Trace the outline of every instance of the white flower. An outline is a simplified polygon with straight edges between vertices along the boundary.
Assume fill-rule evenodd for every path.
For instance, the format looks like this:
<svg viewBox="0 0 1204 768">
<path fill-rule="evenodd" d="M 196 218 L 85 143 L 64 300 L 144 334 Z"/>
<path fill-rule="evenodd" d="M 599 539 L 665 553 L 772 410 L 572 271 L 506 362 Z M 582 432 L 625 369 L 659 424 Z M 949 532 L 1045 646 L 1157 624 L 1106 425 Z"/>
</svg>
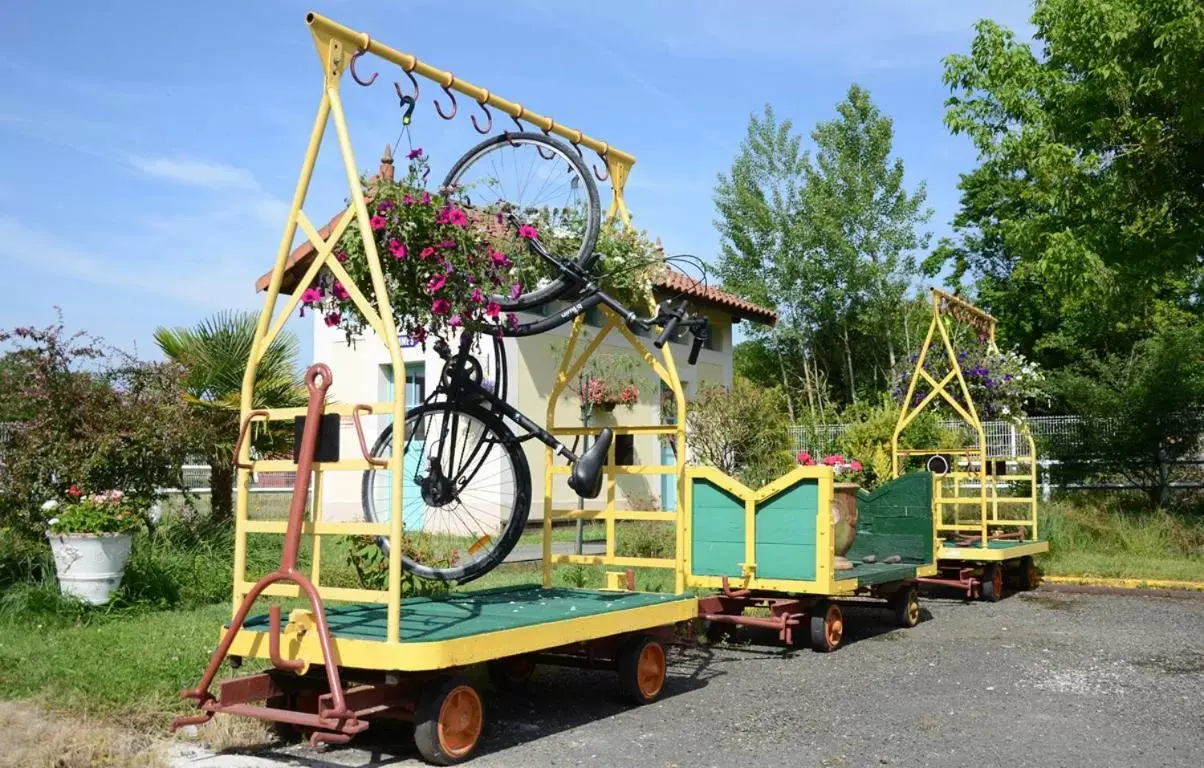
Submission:
<svg viewBox="0 0 1204 768">
<path fill-rule="evenodd" d="M 47 521 L 48 526 L 54 527 L 52 526 L 56 525 L 59 521 L 59 518 L 55 517 L 56 518 L 52 518 Z"/>
<path fill-rule="evenodd" d="M 56 499 L 52 499 L 43 503 L 41 507 L 41 511 L 47 512 L 52 511 L 58 508 L 59 503 Z"/>
</svg>

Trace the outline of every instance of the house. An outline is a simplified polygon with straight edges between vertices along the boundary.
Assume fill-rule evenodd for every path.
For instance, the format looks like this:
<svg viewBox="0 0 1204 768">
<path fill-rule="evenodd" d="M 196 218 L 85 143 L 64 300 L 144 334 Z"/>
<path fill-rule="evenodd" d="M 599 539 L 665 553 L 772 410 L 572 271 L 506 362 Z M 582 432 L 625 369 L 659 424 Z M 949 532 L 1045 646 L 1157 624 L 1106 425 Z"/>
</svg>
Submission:
<svg viewBox="0 0 1204 768">
<path fill-rule="evenodd" d="M 692 311 L 705 313 L 711 320 L 710 339 L 693 367 L 687 363 L 691 338 L 687 333 L 670 342 L 688 397 L 704 382 L 731 385 L 733 326 L 740 321 L 774 325 L 776 313 L 715 288 L 703 286 L 684 274 L 670 270 L 653 289 L 658 301 L 673 297 L 688 298 Z M 345 403 L 372 402 L 392 399 L 395 383 L 387 349 L 371 330 L 349 344 L 343 329 L 327 327 L 318 313 L 312 313 L 314 361 L 329 364 L 334 379 L 327 399 Z M 509 379 L 507 401 L 538 423 L 545 422 L 548 401 L 563 346 L 571 331 L 571 323 L 539 336 L 505 340 L 503 346 Z M 443 361 L 431 350 L 402 337 L 407 408 L 423 400 L 440 376 Z M 667 476 L 631 474 L 618 477 L 620 503 L 634 509 L 673 509 L 676 488 Z M 324 488 L 324 520 L 341 520 L 362 518 L 361 472 L 327 473 Z M 649 368 L 646 383 L 635 406 L 619 406 L 612 412 L 594 412 L 590 425 L 661 423 L 661 382 Z M 630 464 L 672 464 L 672 450 L 657 436 L 617 436 L 615 460 Z M 545 447 L 535 439 L 523 443 L 529 463 L 533 487 L 530 520 L 542 520 Z M 289 255 L 281 291 L 291 293 L 312 261 L 316 249 L 306 240 Z M 560 399 L 557 412 L 558 426 L 580 426 L 582 418 L 578 397 L 566 392 Z M 343 419 L 340 447 L 343 456 L 359 455 L 360 447 L 353 421 Z M 636 355 L 623 336 L 613 331 L 602 344 L 598 354 Z M 369 447 L 388 423 L 389 416 L 363 417 L 362 422 Z M 559 477 L 553 492 L 556 507 L 575 506 L 578 498 Z M 492 343 L 486 340 L 478 357 L 487 373 L 493 370 Z M 601 313 L 596 311 L 586 318 L 587 330 L 601 327 Z M 260 276 L 255 288 L 266 291 L 271 273 Z M 326 238 L 342 213 L 319 232 Z M 381 169 L 382 176 L 392 171 L 387 155 Z M 647 334 L 646 344 L 651 347 L 653 334 Z"/>
</svg>

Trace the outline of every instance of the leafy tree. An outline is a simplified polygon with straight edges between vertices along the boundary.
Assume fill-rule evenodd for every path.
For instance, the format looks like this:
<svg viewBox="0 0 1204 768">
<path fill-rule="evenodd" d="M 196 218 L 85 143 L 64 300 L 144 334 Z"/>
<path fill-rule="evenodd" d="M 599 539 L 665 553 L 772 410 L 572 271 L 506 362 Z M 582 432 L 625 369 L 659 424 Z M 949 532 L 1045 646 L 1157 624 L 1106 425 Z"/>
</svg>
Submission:
<svg viewBox="0 0 1204 768">
<path fill-rule="evenodd" d="M 722 248 L 718 271 L 727 289 L 776 310 L 781 320 L 773 331 L 752 334 L 751 342 L 765 349 L 754 358 L 750 348 L 742 358 L 758 362 L 758 377 L 765 375 L 768 360 L 774 359 L 792 419 L 797 420 L 791 390 L 803 389 L 812 421 L 819 421 L 831 412 L 831 396 L 855 402 L 859 389 L 882 388 L 900 350 L 909 347 L 907 321 L 912 314 L 905 296 L 916 268 L 912 251 L 927 245 L 928 233 L 921 231 L 931 212 L 923 208 L 926 194 L 923 183 L 912 193 L 904 189 L 902 160 L 892 158 L 893 123 L 874 106 L 867 91 L 854 84 L 838 107 L 836 119 L 820 123 L 810 135 L 817 147 L 814 157 L 803 149 L 789 119 L 779 122 L 771 107 L 750 119 L 747 135 L 729 173 L 719 177 L 715 195 Z"/>
<path fill-rule="evenodd" d="M 1204 100 L 1197 78 L 1204 55 L 1204 6 L 1197 0 L 1037 0 L 1033 17 L 1037 46 L 1030 45 L 993 21 L 980 21 L 969 53 L 948 57 L 943 78 L 952 90 L 945 120 L 952 132 L 969 137 L 979 152 L 980 166 L 961 178 L 961 208 L 954 221 L 956 237 L 944 241 L 924 266 L 932 274 L 947 266 L 952 283 L 975 279 L 979 303 L 1001 318 L 1000 333 L 1047 368 L 1062 367 L 1092 353 L 1125 355 L 1137 341 L 1160 328 L 1200 317 L 1204 309 L 1199 299 L 1204 280 Z"/>
<path fill-rule="evenodd" d="M 876 368 L 881 382 L 896 363 L 896 330 L 901 319 L 900 308 L 917 266 L 912 252 L 927 245 L 929 233 L 920 231 L 931 216 L 931 209 L 924 209 L 926 186 L 922 181 L 911 194 L 904 187 L 904 165 L 900 158 L 891 159 L 894 124 L 872 103 L 869 92 L 854 83 L 837 109 L 838 118 L 820 123 L 811 135 L 817 147 L 814 165 L 809 158 L 803 163 L 804 181 L 797 221 L 806 252 L 815 256 L 827 286 L 822 298 L 827 307 L 820 315 L 833 320 L 842 343 L 849 401 L 856 402 L 857 390 L 851 330 L 858 323 L 864 324 L 871 350 L 884 349 L 887 360 Z"/>
<path fill-rule="evenodd" d="M 1071 465 L 1091 460 L 1099 473 L 1119 475 L 1146 492 L 1155 506 L 1164 507 L 1169 501 L 1174 463 L 1198 454 L 1204 434 L 1204 326 L 1169 328 L 1137 344 L 1131 353 L 1088 359 L 1078 371 L 1063 371 L 1053 382 L 1076 413 L 1085 416 L 1072 439 L 1054 444 L 1055 456 Z"/>
<path fill-rule="evenodd" d="M 61 497 L 74 484 L 89 492 L 120 490 L 141 509 L 147 510 L 162 488 L 181 487 L 185 448 L 191 431 L 188 410 L 180 394 L 181 371 L 175 365 L 140 362 L 81 332 L 67 335 L 61 322 L 44 328 L 22 327 L 0 332 L 0 341 L 13 346 L 6 358 L 20 363 L 0 368 L 0 385 L 6 411 L 20 418 L 0 463 L 0 527 L 24 536 L 39 536 L 44 530 L 46 516 L 40 509 L 44 501 Z"/>
<path fill-rule="evenodd" d="M 226 311 L 207 318 L 191 328 L 157 328 L 153 337 L 165 356 L 182 366 L 186 372 L 182 386 L 198 427 L 193 443 L 203 454 L 210 467 L 211 511 L 215 520 L 224 521 L 232 519 L 232 494 L 235 476 L 233 453 L 240 428 L 240 400 L 244 376 L 254 340 L 257 318 L 255 313 Z M 303 406 L 307 399 L 302 380 L 295 366 L 299 343 L 294 335 L 283 331 L 264 351 L 257 368 L 252 403 L 254 409 Z M 249 434 L 253 450 L 262 456 L 290 451 L 292 436 L 291 425 L 257 424 Z"/>
</svg>

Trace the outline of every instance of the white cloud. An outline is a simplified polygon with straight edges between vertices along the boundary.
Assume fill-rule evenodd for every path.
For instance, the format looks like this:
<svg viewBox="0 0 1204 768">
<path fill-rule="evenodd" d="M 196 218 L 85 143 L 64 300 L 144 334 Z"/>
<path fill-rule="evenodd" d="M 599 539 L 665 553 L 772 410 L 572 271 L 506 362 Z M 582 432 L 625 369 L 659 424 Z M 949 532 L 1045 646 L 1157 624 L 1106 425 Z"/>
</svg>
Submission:
<svg viewBox="0 0 1204 768">
<path fill-rule="evenodd" d="M 175 182 L 211 189 L 222 189 L 231 188 L 257 190 L 259 186 L 253 174 L 248 170 L 223 164 L 183 158 L 151 157 L 133 155 L 128 159 L 135 168 L 151 176 Z"/>
</svg>

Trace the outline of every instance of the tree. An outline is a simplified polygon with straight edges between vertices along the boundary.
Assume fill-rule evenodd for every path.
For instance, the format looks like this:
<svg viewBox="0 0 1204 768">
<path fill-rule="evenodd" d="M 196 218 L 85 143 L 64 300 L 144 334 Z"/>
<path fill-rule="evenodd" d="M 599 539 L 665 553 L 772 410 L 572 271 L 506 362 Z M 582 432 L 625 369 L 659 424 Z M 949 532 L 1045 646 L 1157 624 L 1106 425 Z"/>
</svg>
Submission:
<svg viewBox="0 0 1204 768">
<path fill-rule="evenodd" d="M 62 321 L 45 328 L 23 327 L 0 331 L 0 341 L 14 347 L 4 358 L 11 363 L 0 367 L 0 388 L 3 411 L 19 419 L 0 464 L 0 528 L 25 536 L 40 536 L 45 530 L 46 514 L 40 510 L 44 501 L 61 498 L 73 484 L 88 492 L 120 490 L 145 512 L 163 488 L 181 488 L 185 446 L 191 431 L 188 411 L 179 389 L 182 371 L 172 364 L 140 362 L 82 332 L 66 335 Z"/>
<path fill-rule="evenodd" d="M 1197 326 L 1166 329 L 1136 345 L 1131 353 L 1087 360 L 1080 371 L 1064 371 L 1054 380 L 1064 399 L 1084 418 L 1072 440 L 1054 445 L 1059 460 L 1072 464 L 1090 460 L 1101 474 L 1118 474 L 1146 492 L 1155 506 L 1162 507 L 1169 502 L 1173 468 L 1178 461 L 1198 455 L 1204 433 L 1204 328 Z"/>
<path fill-rule="evenodd" d="M 1033 17 L 1037 46 L 1032 46 L 992 21 L 980 21 L 969 53 L 947 57 L 944 78 L 953 92 L 947 103 L 946 123 L 953 132 L 970 138 L 979 152 L 980 166 L 960 179 L 961 205 L 954 222 L 956 237 L 944 241 L 924 266 L 931 275 L 948 266 L 952 284 L 974 279 L 980 304 L 1000 317 L 1000 334 L 1048 368 L 1059 368 L 1094 355 L 1127 354 L 1138 341 L 1163 327 L 1184 323 L 1204 313 L 1199 297 L 1204 286 L 1204 101 L 1198 82 L 1199 66 L 1204 57 L 1204 5 L 1195 0 L 1037 0 Z"/>
<path fill-rule="evenodd" d="M 912 194 L 904 188 L 904 165 L 900 158 L 891 159 L 894 124 L 872 103 L 869 92 L 854 83 L 837 109 L 838 118 L 820 123 L 811 135 L 817 147 L 814 165 L 809 158 L 803 163 L 804 180 L 797 223 L 806 252 L 814 254 L 826 278 L 825 300 L 830 306 L 821 316 L 834 319 L 843 347 L 849 402 L 856 402 L 857 391 L 851 330 L 858 322 L 864 324 L 871 350 L 884 350 L 887 358 L 874 366 L 876 383 L 883 382 L 896 363 L 897 330 L 903 318 L 903 300 L 917 267 L 912 252 L 927 245 L 930 233 L 920 231 L 932 215 L 930 209 L 925 210 L 926 184 L 921 182 Z"/>
<path fill-rule="evenodd" d="M 232 520 L 232 494 L 234 483 L 233 453 L 240 427 L 240 400 L 244 376 L 255 336 L 258 315 L 253 313 L 226 311 L 207 318 L 192 328 L 157 328 L 153 337 L 164 355 L 182 366 L 186 372 L 183 387 L 197 423 L 202 426 L 195 435 L 194 444 L 210 466 L 211 514 L 216 521 Z M 296 365 L 298 342 L 294 335 L 283 331 L 265 350 L 257 368 L 252 404 L 255 409 L 303 406 L 308 399 Z M 251 433 L 252 448 L 261 455 L 288 451 L 292 438 L 291 424 L 285 427 L 259 424 Z"/>
<path fill-rule="evenodd" d="M 748 132 L 729 174 L 719 176 L 715 195 L 722 252 L 717 269 L 727 290 L 777 310 L 780 323 L 770 332 L 754 333 L 750 342 L 764 347 L 767 354 L 744 353 L 747 362 L 775 359 L 792 420 L 798 420 L 791 393 L 801 385 L 813 422 L 831 413 L 831 396 L 855 402 L 859 389 L 883 388 L 900 349 L 908 347 L 908 310 L 904 298 L 916 270 L 913 251 L 926 245 L 929 235 L 921 229 L 932 213 L 924 208 L 925 184 L 908 193 L 903 184 L 903 161 L 891 158 L 893 134 L 892 120 L 880 113 L 865 90 L 854 84 L 837 108 L 838 118 L 819 124 L 811 134 L 817 153 L 804 152 L 790 121 L 778 121 L 771 107 L 749 121 Z"/>
</svg>

